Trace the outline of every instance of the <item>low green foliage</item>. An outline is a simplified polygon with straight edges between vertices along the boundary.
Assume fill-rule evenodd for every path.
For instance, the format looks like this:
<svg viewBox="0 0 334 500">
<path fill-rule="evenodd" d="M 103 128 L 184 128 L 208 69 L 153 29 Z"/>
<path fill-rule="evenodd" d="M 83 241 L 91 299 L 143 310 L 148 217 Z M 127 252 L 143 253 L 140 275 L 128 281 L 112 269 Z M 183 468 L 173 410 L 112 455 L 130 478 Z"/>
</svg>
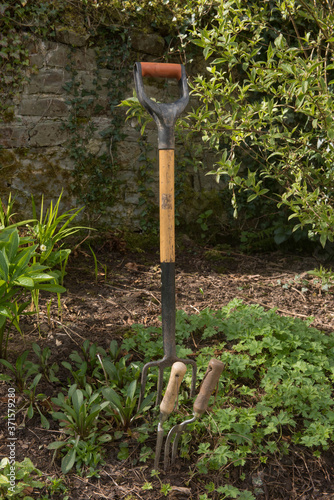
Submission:
<svg viewBox="0 0 334 500">
<path fill-rule="evenodd" d="M 7 458 L 3 458 L 0 463 L 0 491 L 2 498 L 16 500 L 20 499 L 27 500 L 33 500 L 33 498 L 27 494 L 26 495 L 27 490 L 34 489 L 41 489 L 45 486 L 43 482 L 38 479 L 42 476 L 42 472 L 35 467 L 29 458 L 25 458 L 22 462 L 13 462 Z M 16 479 L 11 480 L 11 476 Z"/>
<path fill-rule="evenodd" d="M 213 401 L 212 411 L 200 420 L 189 425 L 189 433 L 182 434 L 180 442 L 181 456 L 193 459 L 195 450 L 198 455 L 197 470 L 201 473 L 245 465 L 250 459 L 265 463 L 268 456 L 289 454 L 289 443 L 302 445 L 312 449 L 317 457 L 330 446 L 334 438 L 334 401 L 332 395 L 334 376 L 334 335 L 326 335 L 310 326 L 312 319 L 307 322 L 278 315 L 275 310 L 265 311 L 262 307 L 245 305 L 237 299 L 218 311 L 206 309 L 195 315 L 188 315 L 183 311 L 177 311 L 177 341 L 181 349 L 185 347 L 192 334 L 196 337 L 198 345 L 197 362 L 200 381 L 211 356 L 217 357 L 226 364 L 221 379 L 218 393 Z M 219 490 L 224 496 L 220 498 L 254 498 L 249 491 L 240 491 L 232 486 L 226 485 Z M 190 373 L 185 376 L 186 383 L 190 383 Z M 187 404 L 181 392 L 180 401 Z M 139 334 L 138 348 L 142 341 Z"/>
<path fill-rule="evenodd" d="M 40 373 L 40 365 L 33 363 L 28 359 L 29 351 L 24 351 L 16 360 L 15 365 L 4 359 L 0 359 L 0 363 L 7 369 L 7 373 L 0 374 L 0 379 L 9 382 L 14 385 L 23 397 L 23 401 L 17 409 L 17 413 L 22 412 L 24 413 L 23 419 L 21 425 L 25 424 L 26 419 L 31 419 L 37 411 L 40 417 L 42 427 L 49 429 L 49 420 L 46 418 L 45 413 L 44 403 L 47 399 L 46 395 L 37 391 L 37 387 L 42 377 L 42 373 Z"/>
<path fill-rule="evenodd" d="M 207 308 L 197 314 L 189 315 L 180 309 L 176 316 L 176 335 L 179 352 L 184 356 L 192 352 L 193 338 L 196 338 L 197 349 L 198 383 L 203 379 L 209 359 L 213 356 L 223 361 L 225 367 L 220 379 L 218 391 L 210 400 L 211 410 L 201 419 L 189 424 L 187 432 L 182 434 L 179 445 L 180 456 L 191 460 L 198 474 L 224 470 L 226 475 L 230 467 L 243 467 L 250 461 L 264 465 L 270 457 L 281 457 L 289 452 L 290 444 L 303 446 L 312 450 L 316 457 L 332 445 L 334 437 L 334 402 L 333 398 L 334 366 L 334 334 L 327 335 L 311 327 L 312 319 L 304 321 L 278 315 L 275 310 L 265 311 L 262 307 L 245 305 L 239 300 L 234 300 L 216 312 Z M 90 476 L 98 475 L 99 468 L 104 462 L 105 444 L 111 441 L 118 447 L 118 460 L 128 460 L 131 455 L 131 443 L 135 440 L 142 445 L 135 462 L 146 462 L 152 459 L 153 451 L 145 442 L 156 429 L 158 415 L 146 413 L 155 395 L 158 370 L 149 370 L 146 392 L 148 396 L 138 411 L 137 406 L 139 391 L 138 377 L 143 363 L 161 357 L 161 330 L 135 324 L 120 347 L 114 340 L 106 350 L 86 340 L 80 349 L 71 353 L 69 365 L 74 379 L 83 365 L 81 384 L 71 382 L 51 401 L 59 408 L 49 409 L 51 416 L 58 421 L 63 433 L 59 440 L 50 444 L 49 449 L 61 454 L 63 474 L 74 468 L 78 473 Z M 1 362 L 19 383 L 27 405 L 37 409 L 36 388 L 42 376 L 51 383 L 51 377 L 45 366 L 50 353 L 33 346 L 40 364 L 32 364 L 25 353 L 14 366 Z M 214 485 L 220 498 L 253 499 L 252 492 L 237 488 L 224 477 L 224 483 Z M 166 424 L 166 428 L 178 423 L 192 411 L 187 391 L 181 387 L 179 398 L 180 413 L 174 412 Z M 140 365 L 131 361 L 130 353 L 142 357 Z M 188 369 L 182 386 L 189 387 L 191 376 Z M 168 484 L 161 483 L 159 488 L 162 495 L 169 492 Z M 210 498 L 211 489 L 208 483 L 203 499 Z M 150 488 L 152 483 L 146 482 L 144 488 Z"/>
<path fill-rule="evenodd" d="M 121 430 L 127 431 L 134 420 L 141 417 L 143 413 L 149 409 L 155 396 L 153 392 L 143 400 L 138 411 L 137 409 L 139 394 L 137 390 L 137 380 L 133 380 L 128 387 L 125 396 L 119 396 L 115 390 L 110 387 L 103 389 L 102 393 L 105 399 L 109 402 L 113 412 L 112 414 Z"/>
<path fill-rule="evenodd" d="M 83 439 L 91 437 L 97 431 L 97 419 L 100 413 L 109 403 L 103 401 L 98 391 L 93 392 L 92 387 L 87 383 L 84 390 L 78 389 L 75 383 L 69 389 L 66 398 L 63 393 L 59 393 L 57 398 L 52 398 L 52 402 L 59 407 L 61 411 L 53 412 L 52 417 L 60 421 L 60 426 L 64 428 L 65 434 L 69 435 L 78 436 Z"/>
<path fill-rule="evenodd" d="M 39 369 L 49 383 L 58 383 L 59 380 L 56 374 L 59 370 L 59 366 L 56 362 L 50 363 L 51 351 L 49 347 L 46 347 L 42 350 L 38 344 L 34 343 L 33 342 L 32 347 L 34 352 L 38 359 L 39 363 Z"/>
<path fill-rule="evenodd" d="M 98 422 L 99 416 L 102 411 L 109 403 L 102 400 L 100 393 L 94 390 L 87 383 L 84 390 L 78 389 L 76 383 L 69 388 L 66 398 L 63 393 L 59 393 L 58 398 L 52 398 L 52 402 L 59 407 L 60 411 L 53 412 L 52 417 L 60 421 L 60 424 L 65 434 L 70 437 L 64 441 L 57 441 L 50 444 L 48 448 L 53 450 L 64 449 L 65 454 L 62 459 L 62 471 L 65 475 L 76 464 L 77 471 L 80 471 L 84 465 L 89 468 L 90 477 L 102 461 L 101 443 L 106 442 L 111 440 L 111 436 L 98 429 Z"/>
<path fill-rule="evenodd" d="M 35 376 L 39 371 L 38 365 L 28 360 L 29 351 L 25 351 L 20 355 L 18 356 L 14 364 L 12 364 L 8 361 L 4 359 L 0 359 L 0 363 L 12 373 L 1 374 L 1 380 L 14 383 L 18 390 L 22 391 L 27 388 L 29 383 L 28 380 L 31 376 Z"/>
</svg>

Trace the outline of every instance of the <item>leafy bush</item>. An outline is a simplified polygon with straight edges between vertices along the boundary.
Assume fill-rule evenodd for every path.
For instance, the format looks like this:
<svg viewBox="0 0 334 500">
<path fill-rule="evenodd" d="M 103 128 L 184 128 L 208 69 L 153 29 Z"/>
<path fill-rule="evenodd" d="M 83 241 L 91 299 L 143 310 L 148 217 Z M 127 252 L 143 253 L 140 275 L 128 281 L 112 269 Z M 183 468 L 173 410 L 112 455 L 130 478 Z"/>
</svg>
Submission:
<svg viewBox="0 0 334 500">
<path fill-rule="evenodd" d="M 205 73 L 194 78 L 193 93 L 200 101 L 200 107 L 189 114 L 190 126 L 201 135 L 205 144 L 221 156 L 212 172 L 219 182 L 220 177 L 227 178 L 232 192 L 232 204 L 237 217 L 239 192 L 246 192 L 250 203 L 259 197 L 270 198 L 287 218 L 296 221 L 293 231 L 303 228 L 307 229 L 309 238 L 319 238 L 322 245 L 334 240 L 333 221 L 333 140 L 334 136 L 332 87 L 334 81 L 332 15 L 330 4 L 308 2 L 246 2 L 236 1 L 219 3 L 215 14 L 206 28 L 192 30 L 193 43 L 202 48 L 204 57 L 209 62 Z M 290 237 L 282 233 L 278 239 Z"/>
</svg>

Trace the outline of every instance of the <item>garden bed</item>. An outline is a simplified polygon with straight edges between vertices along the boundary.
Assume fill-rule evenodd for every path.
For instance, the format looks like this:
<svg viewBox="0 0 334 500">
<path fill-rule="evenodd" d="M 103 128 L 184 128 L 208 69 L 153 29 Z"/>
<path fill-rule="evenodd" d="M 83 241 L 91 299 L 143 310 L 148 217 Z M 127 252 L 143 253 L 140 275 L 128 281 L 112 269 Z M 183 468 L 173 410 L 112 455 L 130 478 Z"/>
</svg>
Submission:
<svg viewBox="0 0 334 500">
<path fill-rule="evenodd" d="M 22 425 L 24 411 L 18 411 L 25 397 L 17 392 L 16 459 L 19 463 L 27 456 L 43 474 L 40 478 L 49 488 L 26 491 L 32 498 L 68 498 L 72 500 L 95 499 L 154 499 L 167 497 L 177 499 L 224 498 L 223 494 L 216 496 L 208 490 L 224 482 L 251 493 L 258 499 L 333 499 L 334 458 L 332 445 L 319 456 L 314 456 L 312 449 L 303 445 L 290 443 L 289 453 L 285 456 L 269 455 L 262 462 L 250 459 L 242 468 L 230 465 L 205 473 L 196 470 L 194 465 L 199 458 L 195 450 L 184 458 L 178 458 L 172 469 L 157 476 L 151 475 L 153 464 L 152 455 L 143 460 L 142 444 L 138 442 L 136 432 L 130 429 L 123 437 L 128 443 L 128 455 L 120 460 L 120 442 L 114 439 L 106 444 L 105 464 L 100 467 L 98 477 L 80 477 L 73 468 L 66 476 L 60 470 L 61 457 L 47 447 L 58 439 L 61 431 L 58 421 L 52 419 L 45 413 L 50 422 L 50 429 L 43 428 L 37 412 Z M 31 346 L 34 341 L 43 349 L 49 347 L 51 352 L 50 363 L 67 361 L 74 350 L 79 351 L 86 338 L 106 350 L 113 339 L 120 345 L 123 339 L 129 337 L 133 324 L 160 327 L 160 276 L 158 251 L 129 253 L 115 238 L 94 249 L 97 260 L 96 266 L 89 250 L 77 250 L 70 258 L 64 285 L 68 291 L 62 295 L 60 315 L 56 299 L 42 298 L 39 329 L 32 316 L 23 322 L 24 343 L 17 333 L 9 342 L 8 359 L 12 364 L 23 351 L 30 350 L 32 359 L 36 362 Z M 321 266 L 315 258 L 277 253 L 257 255 L 244 255 L 230 248 L 202 249 L 188 241 L 177 251 L 176 268 L 176 305 L 189 315 L 198 314 L 207 309 L 218 310 L 238 297 L 245 304 L 260 304 L 265 312 L 275 307 L 279 315 L 306 320 L 311 316 L 315 318 L 311 325 L 328 334 L 334 330 L 334 305 L 331 284 L 326 274 L 320 270 L 317 276 L 308 272 Z M 44 382 L 40 389 L 49 399 L 44 401 L 45 405 L 61 391 L 61 385 Z M 1 441 L 0 458 L 8 456 L 7 442 L 8 434 L 7 423 L 2 418 L 0 430 Z M 196 334 L 189 336 L 188 347 L 197 353 L 209 343 Z M 2 415 L 7 412 L 8 381 L 0 384 Z M 152 432 L 145 441 L 147 448 L 154 449 L 156 434 Z M 151 409 L 143 417 L 144 421 L 152 422 Z M 63 369 L 58 377 L 65 383 L 67 374 Z M 57 490 L 55 478 L 63 478 Z M 131 352 L 132 360 L 136 361 L 136 354 Z"/>
</svg>

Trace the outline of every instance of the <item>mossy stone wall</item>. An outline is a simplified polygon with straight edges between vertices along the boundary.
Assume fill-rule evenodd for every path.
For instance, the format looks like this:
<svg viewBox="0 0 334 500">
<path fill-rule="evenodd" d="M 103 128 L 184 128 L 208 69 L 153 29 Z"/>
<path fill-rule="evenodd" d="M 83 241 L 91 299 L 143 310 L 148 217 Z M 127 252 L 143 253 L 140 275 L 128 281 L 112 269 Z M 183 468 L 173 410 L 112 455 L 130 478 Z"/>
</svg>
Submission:
<svg viewBox="0 0 334 500">
<path fill-rule="evenodd" d="M 136 122 L 126 121 L 126 111 L 118 106 L 117 99 L 131 97 L 133 93 L 132 67 L 135 60 L 150 61 L 161 60 L 166 50 L 165 40 L 157 34 L 144 34 L 133 30 L 127 32 L 124 44 L 128 52 L 126 58 L 119 60 L 108 52 L 108 46 L 94 45 L 85 34 L 59 29 L 56 38 L 48 41 L 36 38 L 28 44 L 29 56 L 28 80 L 12 100 L 0 125 L 0 169 L 2 181 L 0 185 L 0 196 L 4 201 L 10 192 L 16 197 L 16 211 L 28 218 L 30 211 L 30 194 L 37 200 L 43 195 L 46 203 L 57 198 L 63 189 L 62 208 L 67 209 L 85 204 L 84 217 L 92 222 L 104 222 L 112 227 L 123 226 L 139 229 L 148 213 L 145 209 L 145 203 L 151 203 L 150 216 L 156 217 L 158 183 L 157 148 L 157 134 L 155 124 L 149 124 L 146 137 L 142 139 Z M 213 178 L 193 169 L 191 159 L 188 158 L 187 172 L 183 173 L 182 184 L 178 193 L 179 200 L 178 209 L 179 216 L 185 224 L 193 222 L 197 216 L 208 208 L 220 203 L 216 184 Z M 149 81 L 147 93 L 162 100 L 178 98 L 177 84 Z M 185 149 L 181 137 L 176 146 L 176 165 L 184 165 Z M 208 170 L 214 157 L 207 157 L 202 159 Z M 123 58 L 120 49 L 117 57 Z"/>
</svg>

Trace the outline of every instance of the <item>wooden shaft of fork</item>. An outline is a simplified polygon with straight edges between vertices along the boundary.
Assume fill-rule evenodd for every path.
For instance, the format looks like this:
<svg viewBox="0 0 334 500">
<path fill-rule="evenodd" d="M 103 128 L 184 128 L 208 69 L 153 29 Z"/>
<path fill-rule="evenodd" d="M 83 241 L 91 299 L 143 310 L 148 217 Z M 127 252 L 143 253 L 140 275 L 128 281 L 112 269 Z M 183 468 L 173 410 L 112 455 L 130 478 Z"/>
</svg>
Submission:
<svg viewBox="0 0 334 500">
<path fill-rule="evenodd" d="M 175 262 L 175 213 L 174 190 L 174 149 L 161 149 L 159 152 L 159 195 L 160 217 L 160 259 L 161 263 L 170 262 Z"/>
</svg>

